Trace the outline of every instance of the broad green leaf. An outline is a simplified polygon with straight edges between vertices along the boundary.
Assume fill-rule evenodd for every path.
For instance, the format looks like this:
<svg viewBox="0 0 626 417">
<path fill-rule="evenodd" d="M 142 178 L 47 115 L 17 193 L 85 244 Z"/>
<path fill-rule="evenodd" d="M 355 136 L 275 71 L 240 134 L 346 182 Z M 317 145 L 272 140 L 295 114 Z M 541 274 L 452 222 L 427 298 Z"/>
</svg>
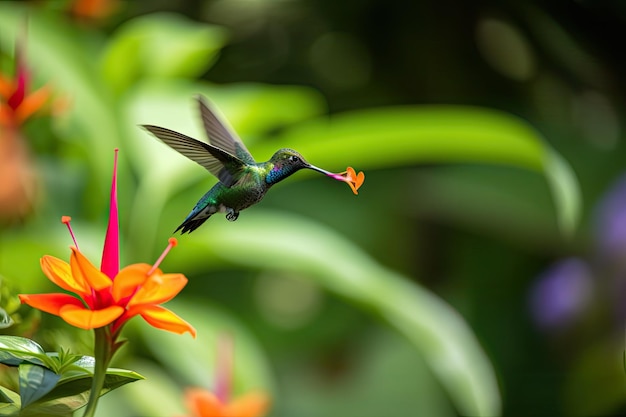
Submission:
<svg viewBox="0 0 626 417">
<path fill-rule="evenodd" d="M 87 373 L 80 375 L 74 375 L 70 377 L 63 377 L 59 382 L 55 388 L 42 398 L 40 402 L 45 402 L 68 397 L 74 397 L 90 390 L 92 381 L 92 375 Z M 128 383 L 143 379 L 141 375 L 129 370 L 113 368 L 108 368 L 105 380 L 104 387 L 101 393 L 103 395 Z"/>
<path fill-rule="evenodd" d="M 140 78 L 148 76 L 165 77 L 194 77 L 200 75 L 208 69 L 227 40 L 226 30 L 217 26 L 196 22 L 175 14 L 159 13 L 138 17 L 127 22 L 115 31 L 105 52 L 102 64 L 105 78 L 118 93 L 123 91 Z"/>
<path fill-rule="evenodd" d="M 189 239 L 195 250 L 183 252 L 169 260 L 170 264 L 174 259 L 187 267 L 194 262 L 194 251 L 199 249 L 205 256 L 218 256 L 236 265 L 283 271 L 294 271 L 311 278 L 324 287 L 380 316 L 412 342 L 449 395 L 460 414 L 488 416 L 499 415 L 501 407 L 500 396 L 494 371 L 487 357 L 470 329 L 458 313 L 439 298 L 395 272 L 379 264 L 353 244 L 333 231 L 322 226 L 288 214 L 272 215 L 256 210 L 239 219 L 236 232 L 228 222 L 213 222 L 210 228 L 200 229 Z M 288 239 L 267 239 L 279 230 L 298 231 L 290 234 Z"/>
<path fill-rule="evenodd" d="M 29 339 L 13 336 L 0 336 L 0 358 L 4 355 L 2 362 L 14 366 L 19 364 L 21 407 L 20 416 L 39 416 L 43 415 L 58 416 L 66 416 L 86 404 L 91 387 L 94 363 L 94 359 L 89 356 L 79 356 L 66 353 L 61 354 L 53 353 L 43 353 L 41 346 Z M 104 387 L 101 393 L 103 395 L 130 382 L 144 378 L 140 375 L 130 370 L 111 368 L 107 370 Z M 32 364 L 39 364 L 43 363 L 50 368 L 59 368 L 65 370 L 61 376 L 42 366 Z M 12 415 L 4 414 L 0 408 L 0 415 Z"/>
<path fill-rule="evenodd" d="M 14 336 L 0 335 L 0 349 L 10 349 L 12 350 L 38 354 L 44 354 L 45 352 L 41 346 L 34 341 L 30 339 L 18 336 Z"/>
<path fill-rule="evenodd" d="M 39 344 L 29 339 L 23 337 L 2 335 L 0 338 L 0 362 L 12 366 L 16 366 L 25 361 L 40 365 L 46 364 L 49 359 Z"/>
<path fill-rule="evenodd" d="M 46 415 L 52 415 L 59 416 L 66 415 L 86 405 L 88 400 L 92 382 L 92 378 L 91 373 L 62 378 L 52 390 L 24 410 L 29 415 L 37 416 Z M 126 384 L 143 378 L 142 376 L 134 372 L 122 369 L 110 368 L 107 372 L 103 389 L 101 392 L 101 396 Z"/>
<path fill-rule="evenodd" d="M 358 170 L 424 163 L 463 163 L 472 162 L 511 165 L 539 172 L 545 176 L 554 198 L 558 223 L 564 233 L 570 235 L 574 230 L 579 219 L 581 206 L 578 182 L 569 164 L 549 146 L 537 131 L 525 121 L 507 113 L 485 108 L 450 106 L 431 106 L 384 108 L 352 111 L 298 125 L 283 132 L 278 143 L 263 146 L 262 151 L 267 152 L 280 146 L 288 146 L 300 150 L 309 161 L 324 161 L 325 166 L 336 167 L 331 169 L 342 170 L 349 164 Z M 362 192 L 366 192 L 366 183 Z"/>
<path fill-rule="evenodd" d="M 95 366 L 95 358 L 91 356 L 82 356 L 72 364 L 74 365 L 74 366 L 82 368 L 87 370 L 92 371 Z"/>
<path fill-rule="evenodd" d="M 25 363 L 18 366 L 19 376 L 21 407 L 23 409 L 41 398 L 52 390 L 61 376 L 44 367 Z"/>
</svg>

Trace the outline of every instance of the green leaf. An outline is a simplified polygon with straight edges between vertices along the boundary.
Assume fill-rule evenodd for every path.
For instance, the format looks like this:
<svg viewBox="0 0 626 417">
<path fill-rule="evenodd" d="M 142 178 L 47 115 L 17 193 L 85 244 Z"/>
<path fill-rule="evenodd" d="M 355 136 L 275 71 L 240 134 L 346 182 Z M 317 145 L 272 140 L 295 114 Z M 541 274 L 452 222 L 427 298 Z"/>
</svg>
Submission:
<svg viewBox="0 0 626 417">
<path fill-rule="evenodd" d="M 91 390 L 92 377 L 92 373 L 85 373 L 62 378 L 54 389 L 42 398 L 40 402 L 46 402 L 67 397 L 75 397 Z M 129 370 L 113 368 L 108 368 L 103 389 L 100 395 L 103 395 L 128 383 L 143 379 L 141 375 Z"/>
<path fill-rule="evenodd" d="M 22 409 L 38 400 L 51 391 L 55 386 L 61 376 L 41 366 L 24 363 L 18 366 L 19 374 L 19 378 L 21 405 Z"/>
<path fill-rule="evenodd" d="M 13 319 L 11 317 L 6 311 L 5 309 L 1 308 L 0 309 L 0 329 L 4 329 L 9 327 L 13 325 L 14 323 Z"/>
<path fill-rule="evenodd" d="M 424 163 L 448 163 L 471 162 L 501 164 L 520 167 L 542 173 L 546 178 L 554 198 L 558 223 L 565 235 L 572 235 L 580 216 L 581 204 L 578 183 L 570 165 L 548 145 L 537 131 L 525 121 L 507 113 L 485 108 L 450 106 L 431 106 L 384 108 L 353 111 L 298 125 L 283 132 L 278 143 L 265 144 L 261 150 L 267 152 L 280 146 L 288 146 L 300 150 L 310 162 L 317 164 L 322 161 L 337 170 L 343 170 L 348 165 L 354 166 L 357 170 L 394 167 L 401 165 Z M 362 192 L 368 192 L 366 182 Z"/>
<path fill-rule="evenodd" d="M 27 338 L 16 336 L 0 335 L 0 349 L 8 349 L 38 354 L 44 354 L 45 352 L 41 346 L 32 340 Z"/>
<path fill-rule="evenodd" d="M 0 386 L 0 416 L 17 416 L 20 411 L 20 401 L 19 394 L 8 389 L 8 388 Z"/>
<path fill-rule="evenodd" d="M 26 338 L 15 336 L 8 336 L 2 335 L 0 338 L 0 363 L 12 366 L 16 366 L 25 361 L 40 365 L 47 364 L 49 359 L 42 347 L 35 342 Z"/>
<path fill-rule="evenodd" d="M 30 415 L 50 415 L 59 416 L 66 415 L 86 405 L 88 400 L 92 382 L 92 374 L 86 371 L 81 375 L 75 373 L 71 376 L 61 378 L 55 387 L 23 411 Z M 143 379 L 142 376 L 132 371 L 122 369 L 110 368 L 107 372 L 103 389 L 100 394 L 101 396 L 128 383 Z"/>
<path fill-rule="evenodd" d="M 12 404 L 16 402 L 16 400 L 19 400 L 19 395 L 9 390 L 5 387 L 0 387 L 0 404 Z M 6 393 L 5 393 L 5 390 L 10 392 L 12 394 L 10 395 Z"/>
<path fill-rule="evenodd" d="M 21 409 L 20 416 L 67 416 L 77 409 L 85 405 L 88 399 L 92 381 L 94 362 L 94 357 L 75 355 L 65 352 L 58 354 L 54 352 L 45 354 L 38 344 L 29 339 L 13 336 L 0 336 L 0 362 L 14 366 L 19 364 L 19 374 L 21 402 Z M 107 372 L 103 389 L 99 395 L 103 395 L 126 384 L 144 378 L 132 371 L 122 369 L 110 368 Z M 62 376 L 43 366 L 36 365 L 44 363 L 50 368 L 63 370 Z M 4 409 L 0 408 L 0 416 L 13 414 L 4 414 Z"/>
<path fill-rule="evenodd" d="M 397 273 L 379 264 L 357 247 L 332 230 L 289 214 L 271 215 L 257 209 L 238 220 L 237 231 L 227 222 L 214 222 L 210 228 L 199 229 L 189 241 L 194 248 L 178 255 L 175 260 L 188 267 L 194 261 L 195 249 L 203 253 L 203 258 L 216 255 L 236 265 L 298 273 L 310 277 L 327 289 L 377 314 L 408 339 L 424 358 L 452 400 L 461 415 L 498 415 L 502 406 L 494 370 L 476 338 L 461 316 L 441 299 Z M 267 239 L 278 230 L 298 231 L 286 239 Z"/>
<path fill-rule="evenodd" d="M 105 52 L 102 65 L 104 73 L 104 77 L 117 92 L 122 92 L 139 79 L 143 77 L 196 77 L 205 72 L 213 62 L 221 48 L 225 45 L 227 38 L 225 29 L 212 25 L 196 22 L 176 14 L 158 13 L 135 18 L 122 25 L 114 34 Z"/>
</svg>

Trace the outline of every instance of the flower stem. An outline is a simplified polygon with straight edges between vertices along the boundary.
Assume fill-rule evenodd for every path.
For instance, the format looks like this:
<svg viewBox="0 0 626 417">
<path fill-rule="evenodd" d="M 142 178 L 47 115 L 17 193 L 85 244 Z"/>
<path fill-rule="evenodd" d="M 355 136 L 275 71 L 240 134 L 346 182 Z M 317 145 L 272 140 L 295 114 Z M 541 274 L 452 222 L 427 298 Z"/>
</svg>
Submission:
<svg viewBox="0 0 626 417">
<path fill-rule="evenodd" d="M 91 389 L 88 401 L 83 417 L 94 417 L 98 401 L 105 382 L 106 374 L 109 364 L 115 352 L 114 347 L 115 341 L 112 339 L 109 326 L 94 329 L 95 335 L 94 353 L 95 361 L 94 372 Z"/>
</svg>

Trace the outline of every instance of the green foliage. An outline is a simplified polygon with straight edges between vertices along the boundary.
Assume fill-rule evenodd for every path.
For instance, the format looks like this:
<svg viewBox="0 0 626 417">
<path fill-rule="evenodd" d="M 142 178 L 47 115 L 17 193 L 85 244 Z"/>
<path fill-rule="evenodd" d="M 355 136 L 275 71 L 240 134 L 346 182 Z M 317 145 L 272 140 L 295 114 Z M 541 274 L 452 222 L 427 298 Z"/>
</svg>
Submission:
<svg viewBox="0 0 626 417">
<path fill-rule="evenodd" d="M 115 34 L 108 43 L 103 56 L 102 66 L 104 79 L 117 93 L 122 93 L 140 79 L 149 78 L 195 77 L 207 70 L 219 51 L 226 44 L 226 34 L 224 28 L 197 23 L 173 14 L 153 14 L 134 19 L 119 27 Z M 164 31 L 165 26 L 168 30 Z"/>
<path fill-rule="evenodd" d="M 5 387 L 1 387 L 0 415 L 5 416 L 67 416 L 87 403 L 93 373 L 94 361 L 92 357 L 71 354 L 67 352 L 54 353 L 46 352 L 35 342 L 26 338 L 11 336 L 0 336 L 0 363 L 18 368 L 19 379 L 19 394 Z M 129 383 L 143 378 L 137 373 L 121 369 L 108 369 L 101 395 Z"/>
</svg>

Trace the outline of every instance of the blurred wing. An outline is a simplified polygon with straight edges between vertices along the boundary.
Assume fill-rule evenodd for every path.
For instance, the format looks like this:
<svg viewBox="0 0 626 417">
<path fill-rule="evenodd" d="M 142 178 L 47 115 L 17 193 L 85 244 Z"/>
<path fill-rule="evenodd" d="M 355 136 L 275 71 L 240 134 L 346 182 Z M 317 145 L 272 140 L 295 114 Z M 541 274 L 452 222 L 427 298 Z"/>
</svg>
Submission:
<svg viewBox="0 0 626 417">
<path fill-rule="evenodd" d="M 199 164 L 215 176 L 225 185 L 229 187 L 236 182 L 241 175 L 246 165 L 243 161 L 229 153 L 221 149 L 197 140 L 182 134 L 165 128 L 149 125 L 141 125 L 147 130 L 166 144 L 183 155 Z"/>
<path fill-rule="evenodd" d="M 255 160 L 238 136 L 224 125 L 210 108 L 205 100 L 202 96 L 198 96 L 198 101 L 204 127 L 210 143 L 216 147 L 220 148 L 236 156 L 243 161 L 249 164 L 254 164 Z"/>
</svg>

